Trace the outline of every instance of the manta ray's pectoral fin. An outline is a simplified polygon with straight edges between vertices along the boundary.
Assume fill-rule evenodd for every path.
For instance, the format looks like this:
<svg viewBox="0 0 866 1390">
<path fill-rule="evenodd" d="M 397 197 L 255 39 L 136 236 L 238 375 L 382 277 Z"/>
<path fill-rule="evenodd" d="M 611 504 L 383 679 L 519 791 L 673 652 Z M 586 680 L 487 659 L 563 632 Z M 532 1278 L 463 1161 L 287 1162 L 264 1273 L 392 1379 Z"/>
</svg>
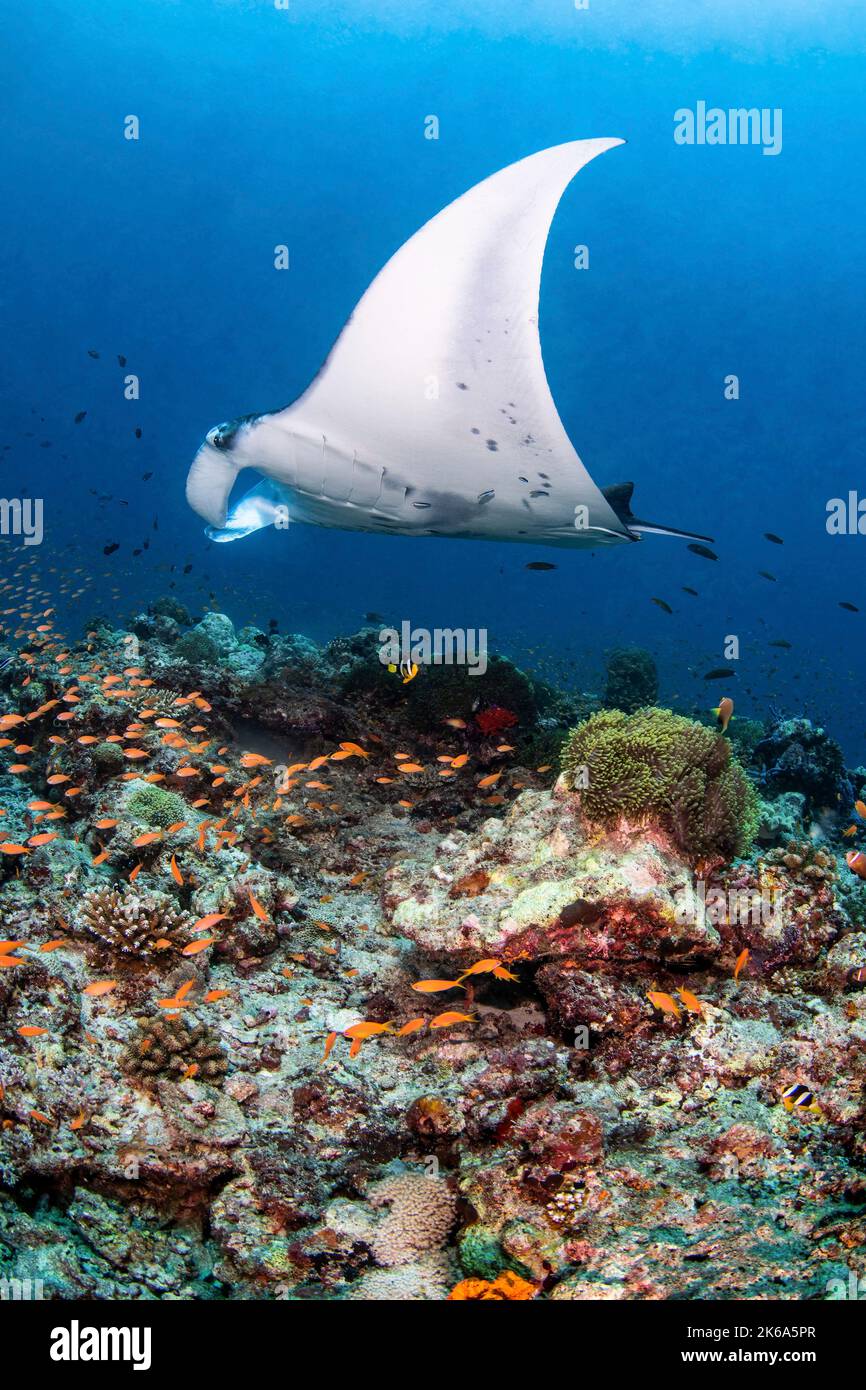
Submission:
<svg viewBox="0 0 866 1390">
<path fill-rule="evenodd" d="M 204 531 L 210 540 L 221 543 L 241 539 L 256 531 L 271 525 L 284 529 L 288 525 L 289 517 L 286 493 L 279 485 L 268 479 L 264 479 L 243 496 L 226 518 L 224 526 L 220 527 L 207 526 Z"/>
<path fill-rule="evenodd" d="M 634 487 L 634 482 L 624 482 L 602 488 L 602 493 L 621 522 L 633 533 L 648 533 L 681 537 L 689 540 L 711 542 L 712 537 L 665 525 L 659 525 L 636 518 L 631 509 L 631 503 Z"/>
</svg>

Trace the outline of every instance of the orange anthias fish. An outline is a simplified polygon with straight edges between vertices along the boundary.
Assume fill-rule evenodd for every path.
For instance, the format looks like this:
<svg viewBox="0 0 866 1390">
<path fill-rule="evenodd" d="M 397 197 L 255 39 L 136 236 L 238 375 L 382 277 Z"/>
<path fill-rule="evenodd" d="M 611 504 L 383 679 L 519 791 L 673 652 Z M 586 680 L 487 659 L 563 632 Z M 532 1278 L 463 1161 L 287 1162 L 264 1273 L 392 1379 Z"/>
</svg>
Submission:
<svg viewBox="0 0 866 1390">
<path fill-rule="evenodd" d="M 224 920 L 227 914 L 223 913 L 211 913 L 197 920 L 189 930 L 194 933 L 209 929 L 216 925 L 219 921 Z"/>
<path fill-rule="evenodd" d="M 736 959 L 733 975 L 735 982 L 738 982 L 740 974 L 750 959 L 750 953 L 748 948 L 744 948 Z"/>
<path fill-rule="evenodd" d="M 186 956 L 191 956 L 199 953 L 208 948 L 216 942 L 217 938 L 213 937 L 205 937 L 204 939 L 189 943 L 182 948 L 182 954 Z"/>
<path fill-rule="evenodd" d="M 442 980 L 435 979 L 431 980 L 422 980 L 411 985 L 412 989 L 418 992 L 425 993 L 430 993 L 443 992 L 458 987 L 462 987 L 460 980 Z"/>
<path fill-rule="evenodd" d="M 461 1013 L 454 1011 L 446 1011 L 429 1020 L 429 1026 L 432 1028 L 438 1028 L 445 1027 L 460 1023 L 473 1023 L 477 1021 L 473 1015 Z"/>
<path fill-rule="evenodd" d="M 500 959 L 490 958 L 478 961 L 461 974 L 459 981 L 476 974 L 487 973 L 492 973 L 498 969 L 501 965 Z"/>
<path fill-rule="evenodd" d="M 267 912 L 257 899 L 250 889 L 249 892 L 249 898 L 252 911 L 259 920 L 269 923 L 270 919 Z"/>
<path fill-rule="evenodd" d="M 337 1032 L 332 1031 L 328 1035 L 325 1044 L 323 1060 L 327 1059 L 335 1043 L 338 1036 Z"/>
<path fill-rule="evenodd" d="M 427 1020 L 421 1016 L 407 1021 L 401 1028 L 396 1031 L 395 1036 L 399 1037 L 408 1035 L 420 1030 L 426 1025 Z"/>
<path fill-rule="evenodd" d="M 677 993 L 685 1007 L 689 1012 L 702 1015 L 704 1010 L 704 1006 L 702 1002 L 696 995 L 686 988 L 678 988 Z"/>
<path fill-rule="evenodd" d="M 854 802 L 856 812 L 860 818 L 866 820 L 866 804 L 861 799 Z"/>
<path fill-rule="evenodd" d="M 355 1041 L 360 1042 L 370 1037 L 393 1030 L 392 1022 L 380 1023 L 364 1021 L 353 1025 L 343 1031 L 343 1036 Z"/>
<path fill-rule="evenodd" d="M 647 996 L 653 1006 L 665 1013 L 678 1018 L 680 1014 L 679 1006 L 670 994 L 664 992 L 651 990 L 647 992 Z"/>
</svg>

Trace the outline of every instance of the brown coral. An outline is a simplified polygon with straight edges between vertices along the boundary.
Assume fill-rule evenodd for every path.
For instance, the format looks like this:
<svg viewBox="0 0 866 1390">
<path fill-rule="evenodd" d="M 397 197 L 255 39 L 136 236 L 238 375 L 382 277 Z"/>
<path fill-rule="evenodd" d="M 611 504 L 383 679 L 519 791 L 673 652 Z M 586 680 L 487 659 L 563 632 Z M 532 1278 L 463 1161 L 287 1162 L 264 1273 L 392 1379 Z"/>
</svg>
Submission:
<svg viewBox="0 0 866 1390">
<path fill-rule="evenodd" d="M 138 1035 L 131 1040 L 124 1053 L 123 1066 L 128 1075 L 145 1082 L 161 1079 L 177 1080 L 192 1068 L 196 1068 L 192 1075 L 216 1085 L 221 1084 L 228 1068 L 228 1058 L 215 1033 L 203 1023 L 190 1023 L 181 1016 L 159 1017 L 138 1019 Z"/>
<path fill-rule="evenodd" d="M 167 940 L 189 923 L 187 915 L 174 909 L 168 901 L 164 903 L 132 893 L 124 894 L 116 889 L 96 889 L 84 895 L 78 913 L 80 922 L 90 935 L 114 952 L 142 957 L 154 954 L 156 941 Z"/>
<path fill-rule="evenodd" d="M 393 1266 L 407 1263 L 428 1252 L 440 1249 L 444 1244 L 456 1219 L 456 1201 L 453 1193 L 443 1178 L 427 1176 L 421 1173 L 404 1172 L 381 1180 L 370 1189 L 369 1200 L 374 1207 L 387 1206 L 389 1211 L 376 1228 L 370 1247 L 379 1265 Z"/>
</svg>

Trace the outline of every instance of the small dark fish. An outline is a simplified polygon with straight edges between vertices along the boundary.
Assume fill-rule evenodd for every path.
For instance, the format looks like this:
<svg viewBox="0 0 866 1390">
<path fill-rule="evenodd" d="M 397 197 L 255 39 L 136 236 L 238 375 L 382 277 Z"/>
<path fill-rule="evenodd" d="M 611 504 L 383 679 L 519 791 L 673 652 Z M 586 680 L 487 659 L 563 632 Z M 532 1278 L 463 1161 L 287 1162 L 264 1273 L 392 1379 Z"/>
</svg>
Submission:
<svg viewBox="0 0 866 1390">
<path fill-rule="evenodd" d="M 80 411 L 75 415 L 74 420 L 74 424 L 79 424 L 85 419 L 87 412 L 85 411 Z"/>
<path fill-rule="evenodd" d="M 839 606 L 847 611 L 854 612 L 860 612 L 859 608 L 852 604 L 848 602 L 839 602 Z"/>
<path fill-rule="evenodd" d="M 100 355 L 98 351 L 93 349 L 88 349 L 88 355 L 93 359 L 98 360 Z"/>
<path fill-rule="evenodd" d="M 110 543 L 103 548 L 103 555 L 109 556 L 119 549 L 119 543 Z"/>
<path fill-rule="evenodd" d="M 561 908 L 556 925 L 564 928 L 568 928 L 579 925 L 590 928 L 600 922 L 604 914 L 597 904 L 593 904 L 583 898 L 579 898 Z"/>
<path fill-rule="evenodd" d="M 525 565 L 525 569 L 535 571 L 550 571 L 559 568 L 556 564 L 540 561 L 530 562 Z"/>
<path fill-rule="evenodd" d="M 135 548 L 132 552 L 133 557 L 139 556 L 142 552 L 142 548 Z"/>
<path fill-rule="evenodd" d="M 715 561 L 719 560 L 717 554 L 708 547 L 698 543 L 688 544 L 687 549 L 691 552 L 704 558 Z"/>
<path fill-rule="evenodd" d="M 142 475 L 142 481 L 148 481 L 153 475 L 153 471 L 149 471 Z"/>
<path fill-rule="evenodd" d="M 699 596 L 699 592 L 687 586 L 682 586 L 682 591 L 687 593 L 693 596 Z"/>
<path fill-rule="evenodd" d="M 118 363 L 121 367 L 125 367 L 127 363 L 127 359 L 123 354 L 118 354 L 117 359 Z"/>
<path fill-rule="evenodd" d="M 189 563 L 184 566 L 183 571 L 184 575 L 190 574 L 193 568 L 193 563 Z"/>
<path fill-rule="evenodd" d="M 135 435 L 136 439 L 141 439 L 142 435 L 142 431 L 140 427 L 135 428 Z"/>
<path fill-rule="evenodd" d="M 786 640 L 782 639 L 780 639 L 769 642 L 769 646 L 789 650 L 792 648 L 792 644 Z"/>
<path fill-rule="evenodd" d="M 704 681 L 735 677 L 737 673 L 733 668 L 714 668 L 703 676 Z"/>
<path fill-rule="evenodd" d="M 650 600 L 668 614 L 673 614 L 673 609 L 665 601 L 653 596 Z"/>
<path fill-rule="evenodd" d="M 781 538 L 773 533 L 764 533 L 764 538 L 770 542 L 779 545 L 785 544 Z"/>
<path fill-rule="evenodd" d="M 379 623 L 384 622 L 384 617 L 376 611 L 363 613 L 364 621 L 372 623 Z"/>
<path fill-rule="evenodd" d="M 777 582 L 775 576 L 774 576 L 768 572 L 762 571 L 758 571 L 759 575 L 772 582 Z"/>
</svg>

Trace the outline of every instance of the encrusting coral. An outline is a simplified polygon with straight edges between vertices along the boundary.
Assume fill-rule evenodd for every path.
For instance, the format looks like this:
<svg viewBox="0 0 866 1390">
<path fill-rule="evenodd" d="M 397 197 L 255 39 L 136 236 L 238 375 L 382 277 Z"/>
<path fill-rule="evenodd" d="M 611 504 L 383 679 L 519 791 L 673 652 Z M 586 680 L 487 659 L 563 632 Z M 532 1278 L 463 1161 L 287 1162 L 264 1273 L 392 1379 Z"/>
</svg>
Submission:
<svg viewBox="0 0 866 1390">
<path fill-rule="evenodd" d="M 701 724 L 661 708 L 645 707 L 628 716 L 620 710 L 603 710 L 572 731 L 563 749 L 562 764 L 566 788 L 579 794 L 581 810 L 588 821 L 609 827 L 622 818 L 642 824 L 657 820 L 684 854 L 693 860 L 717 859 L 724 861 L 749 850 L 758 825 L 758 798 L 745 773 L 732 757 L 729 744 L 721 734 Z"/>
<path fill-rule="evenodd" d="M 462 1281 L 452 1289 L 448 1296 L 449 1300 L 457 1301 L 470 1300 L 495 1300 L 526 1301 L 534 1299 L 537 1291 L 536 1286 L 507 1270 L 493 1281 L 478 1279 L 467 1279 Z"/>
<path fill-rule="evenodd" d="M 187 1073 L 201 1080 L 220 1085 L 228 1069 L 228 1058 L 215 1032 L 205 1024 L 189 1022 L 180 1015 L 138 1019 L 138 1034 L 130 1041 L 123 1055 L 123 1069 L 130 1076 L 145 1082 L 161 1079 L 179 1080 Z"/>
</svg>

